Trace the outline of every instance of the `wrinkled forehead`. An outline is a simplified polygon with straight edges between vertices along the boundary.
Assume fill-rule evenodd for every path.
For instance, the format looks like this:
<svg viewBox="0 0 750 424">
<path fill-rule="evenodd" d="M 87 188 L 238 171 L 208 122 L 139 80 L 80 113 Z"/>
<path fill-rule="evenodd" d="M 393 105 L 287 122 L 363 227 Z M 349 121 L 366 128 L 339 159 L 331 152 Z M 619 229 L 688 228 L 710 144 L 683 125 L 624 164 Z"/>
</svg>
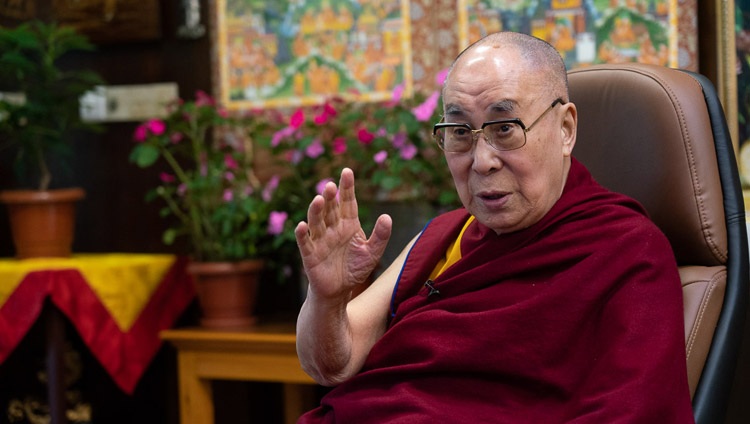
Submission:
<svg viewBox="0 0 750 424">
<path fill-rule="evenodd" d="M 495 102 L 505 99 L 523 103 L 543 96 L 549 89 L 545 83 L 544 73 L 530 65 L 529 61 L 522 56 L 515 47 L 491 44 L 477 46 L 466 52 L 456 61 L 445 81 L 443 92 L 444 100 L 450 102 L 464 96 L 477 97 L 488 96 L 492 98 L 486 100 Z"/>
</svg>

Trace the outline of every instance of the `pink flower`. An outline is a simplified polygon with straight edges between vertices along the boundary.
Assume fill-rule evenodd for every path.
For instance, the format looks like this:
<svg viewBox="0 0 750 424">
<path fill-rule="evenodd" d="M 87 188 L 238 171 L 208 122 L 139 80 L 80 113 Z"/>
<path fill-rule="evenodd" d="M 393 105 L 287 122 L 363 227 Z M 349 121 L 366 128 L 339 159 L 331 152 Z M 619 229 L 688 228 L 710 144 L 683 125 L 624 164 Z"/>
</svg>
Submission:
<svg viewBox="0 0 750 424">
<path fill-rule="evenodd" d="M 375 136 L 375 135 L 370 132 L 365 128 L 360 128 L 357 134 L 359 142 L 364 145 L 369 145 L 374 140 Z"/>
<path fill-rule="evenodd" d="M 444 84 L 445 80 L 446 79 L 449 72 L 449 68 L 446 68 L 437 73 L 436 76 L 435 81 L 438 86 L 442 86 Z"/>
<path fill-rule="evenodd" d="M 393 91 L 392 96 L 392 101 L 393 103 L 397 103 L 401 100 L 405 87 L 403 83 L 401 83 L 396 86 Z"/>
<path fill-rule="evenodd" d="M 184 136 L 184 134 L 180 132 L 173 132 L 169 137 L 170 141 L 172 144 L 176 144 L 183 140 Z"/>
<path fill-rule="evenodd" d="M 376 132 L 376 136 L 379 137 L 383 137 L 387 136 L 388 132 L 386 128 L 384 127 L 380 127 Z"/>
<path fill-rule="evenodd" d="M 160 180 L 165 183 L 170 183 L 175 181 L 176 180 L 175 176 L 165 172 L 161 172 L 159 175 Z"/>
<path fill-rule="evenodd" d="M 323 193 L 324 189 L 328 182 L 332 182 L 335 181 L 331 178 L 327 178 L 320 180 L 316 185 L 316 193 L 321 194 Z"/>
<path fill-rule="evenodd" d="M 328 121 L 328 117 L 326 114 L 322 113 L 317 115 L 316 115 L 313 120 L 314 124 L 319 126 L 323 125 Z"/>
<path fill-rule="evenodd" d="M 288 154 L 287 158 L 289 162 L 293 164 L 299 164 L 304 157 L 304 153 L 298 150 L 294 150 L 294 151 L 288 153 Z"/>
<path fill-rule="evenodd" d="M 296 130 L 293 126 L 288 126 L 274 133 L 272 137 L 271 146 L 276 147 L 281 143 L 282 139 L 292 135 Z"/>
<path fill-rule="evenodd" d="M 398 132 L 400 133 L 395 134 L 392 141 L 392 145 L 397 148 L 399 149 L 403 147 L 406 143 L 407 138 L 406 133 L 402 132 Z"/>
<path fill-rule="evenodd" d="M 306 156 L 313 159 L 318 157 L 324 153 L 325 149 L 319 139 L 315 139 L 305 150 Z"/>
<path fill-rule="evenodd" d="M 421 104 L 411 110 L 413 114 L 417 120 L 422 122 L 426 121 L 430 119 L 437 106 L 439 97 L 439 92 L 435 91 Z"/>
<path fill-rule="evenodd" d="M 268 233 L 272 235 L 278 235 L 282 233 L 284 228 L 284 225 L 288 217 L 287 212 L 272 211 L 269 215 Z"/>
<path fill-rule="evenodd" d="M 338 113 L 335 108 L 332 107 L 330 103 L 326 102 L 324 105 L 324 111 L 329 117 L 333 117 L 337 116 Z"/>
<path fill-rule="evenodd" d="M 208 95 L 205 91 L 201 90 L 197 90 L 196 93 L 195 97 L 196 97 L 195 103 L 197 107 L 206 106 L 213 106 L 215 103 L 213 98 Z"/>
<path fill-rule="evenodd" d="M 334 154 L 338 155 L 342 154 L 346 152 L 347 148 L 346 140 L 342 137 L 338 137 L 333 140 L 332 145 L 332 149 Z"/>
<path fill-rule="evenodd" d="M 314 121 L 315 124 L 320 126 L 328 122 L 329 118 L 335 117 L 337 115 L 337 111 L 328 103 L 323 104 L 323 108 L 319 114 L 315 116 Z"/>
<path fill-rule="evenodd" d="M 229 202 L 233 200 L 233 193 L 231 189 L 225 189 L 223 193 L 223 199 L 225 202 Z"/>
<path fill-rule="evenodd" d="M 187 193 L 187 186 L 183 183 L 177 187 L 177 194 L 182 197 L 183 196 Z"/>
<path fill-rule="evenodd" d="M 382 150 L 378 152 L 373 156 L 373 160 L 378 164 L 382 164 L 386 160 L 388 155 L 387 151 L 383 150 Z"/>
<path fill-rule="evenodd" d="M 232 181 L 235 179 L 235 175 L 231 172 L 225 172 L 224 176 L 226 181 Z"/>
<path fill-rule="evenodd" d="M 224 118 L 228 118 L 229 116 L 229 112 L 225 108 L 221 108 L 217 110 L 217 114 L 221 117 Z"/>
<path fill-rule="evenodd" d="M 406 160 L 410 160 L 415 157 L 418 151 L 418 149 L 412 144 L 407 144 L 400 149 L 400 157 Z"/>
<path fill-rule="evenodd" d="M 224 163 L 227 168 L 232 170 L 237 169 L 239 167 L 237 162 L 230 154 L 226 154 L 224 158 Z"/>
<path fill-rule="evenodd" d="M 146 124 L 149 131 L 153 134 L 158 136 L 164 133 L 166 128 L 166 124 L 162 120 L 156 119 L 150 119 Z"/>
<path fill-rule="evenodd" d="M 264 201 L 269 202 L 272 198 L 273 194 L 278 187 L 281 178 L 277 175 L 273 175 L 269 180 L 264 188 L 262 192 L 262 197 Z"/>
<path fill-rule="evenodd" d="M 144 142 L 146 139 L 148 135 L 148 130 L 145 124 L 143 124 L 138 126 L 134 132 L 133 137 L 134 141 L 139 142 Z"/>
<path fill-rule="evenodd" d="M 290 126 L 295 129 L 298 129 L 304 123 L 305 119 L 304 113 L 302 109 L 298 109 L 291 115 L 290 120 Z"/>
</svg>

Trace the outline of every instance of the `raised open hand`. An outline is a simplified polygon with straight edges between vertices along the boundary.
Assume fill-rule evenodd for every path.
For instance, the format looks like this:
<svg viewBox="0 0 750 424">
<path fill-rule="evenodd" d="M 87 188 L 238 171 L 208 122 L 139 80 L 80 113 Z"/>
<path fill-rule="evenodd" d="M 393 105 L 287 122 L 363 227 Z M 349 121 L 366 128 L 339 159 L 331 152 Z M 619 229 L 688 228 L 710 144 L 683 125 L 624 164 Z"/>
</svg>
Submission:
<svg viewBox="0 0 750 424">
<path fill-rule="evenodd" d="M 377 265 L 384 251 L 391 233 L 392 223 L 389 215 L 381 215 L 378 219 L 369 240 L 362 228 L 359 220 L 357 203 L 354 190 L 354 176 L 351 169 L 346 168 L 342 171 L 338 189 L 332 181 L 325 186 L 322 194 L 315 197 L 309 206 L 307 222 L 300 222 L 295 229 L 295 235 L 310 285 L 310 289 L 320 296 L 327 298 L 348 297 L 354 285 L 364 283 Z"/>
</svg>

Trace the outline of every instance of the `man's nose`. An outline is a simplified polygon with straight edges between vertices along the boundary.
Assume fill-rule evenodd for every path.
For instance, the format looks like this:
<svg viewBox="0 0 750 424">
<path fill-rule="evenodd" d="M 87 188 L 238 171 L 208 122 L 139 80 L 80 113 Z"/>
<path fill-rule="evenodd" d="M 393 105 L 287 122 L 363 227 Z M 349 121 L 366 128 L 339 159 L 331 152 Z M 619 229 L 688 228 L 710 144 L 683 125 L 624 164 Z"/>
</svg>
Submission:
<svg viewBox="0 0 750 424">
<path fill-rule="evenodd" d="M 481 174 L 489 173 L 501 168 L 503 163 L 500 157 L 500 152 L 490 145 L 489 141 L 484 134 L 484 132 L 479 132 L 477 136 L 472 153 L 473 157 L 473 161 L 472 168 L 477 172 Z"/>
</svg>

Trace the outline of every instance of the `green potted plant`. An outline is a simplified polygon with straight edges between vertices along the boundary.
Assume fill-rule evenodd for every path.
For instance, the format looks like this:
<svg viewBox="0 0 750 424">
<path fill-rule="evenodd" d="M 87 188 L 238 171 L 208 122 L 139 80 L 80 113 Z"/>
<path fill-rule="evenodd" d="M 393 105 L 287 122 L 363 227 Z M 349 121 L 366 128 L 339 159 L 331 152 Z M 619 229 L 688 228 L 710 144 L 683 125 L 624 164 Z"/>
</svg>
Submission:
<svg viewBox="0 0 750 424">
<path fill-rule="evenodd" d="M 4 89 L 16 94 L 0 98 L 0 150 L 12 152 L 17 188 L 0 192 L 0 200 L 7 205 L 17 257 L 70 256 L 74 230 L 75 202 L 84 197 L 83 189 L 77 188 L 51 189 L 53 160 L 57 169 L 67 169 L 72 155 L 72 131 L 79 129 L 95 129 L 92 125 L 82 122 L 79 112 L 79 97 L 103 81 L 97 74 L 88 70 L 64 70 L 59 65 L 59 59 L 70 52 L 92 50 L 93 46 L 72 28 L 32 20 L 13 28 L 0 28 L 0 79 Z"/>
<path fill-rule="evenodd" d="M 198 91 L 194 100 L 188 101 L 177 100 L 167 106 L 167 117 L 151 119 L 139 125 L 134 134 L 135 145 L 129 159 L 140 167 L 166 166 L 155 188 L 146 195 L 148 199 L 161 199 L 164 204 L 162 215 L 173 223 L 163 234 L 164 243 L 171 246 L 177 238 L 185 237 L 189 240 L 191 260 L 188 269 L 193 275 L 202 312 L 201 325 L 215 328 L 249 326 L 255 321 L 254 310 L 258 273 L 274 259 L 274 242 L 283 228 L 287 214 L 272 210 L 272 200 L 278 179 L 273 178 L 264 185 L 255 174 L 252 141 L 250 137 L 266 125 L 266 121 L 253 114 L 231 115 L 204 92 Z"/>
</svg>

